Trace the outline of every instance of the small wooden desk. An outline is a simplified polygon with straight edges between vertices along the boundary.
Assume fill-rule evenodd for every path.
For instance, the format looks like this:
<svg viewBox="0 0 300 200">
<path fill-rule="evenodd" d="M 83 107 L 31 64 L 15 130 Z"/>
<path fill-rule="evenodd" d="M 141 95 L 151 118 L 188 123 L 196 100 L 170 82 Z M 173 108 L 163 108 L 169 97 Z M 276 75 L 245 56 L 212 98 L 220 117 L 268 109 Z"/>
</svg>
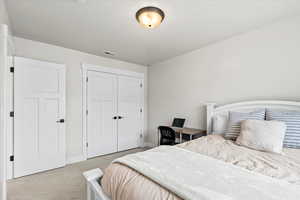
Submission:
<svg viewBox="0 0 300 200">
<path fill-rule="evenodd" d="M 187 127 L 181 128 L 169 126 L 170 128 L 174 129 L 175 132 L 180 134 L 180 143 L 182 143 L 182 134 L 184 134 L 189 135 L 190 139 L 191 141 L 194 135 L 198 135 L 203 134 L 201 135 L 206 135 L 206 130 L 202 129 L 188 128 Z M 158 146 L 160 143 L 160 133 L 158 129 Z"/>
</svg>

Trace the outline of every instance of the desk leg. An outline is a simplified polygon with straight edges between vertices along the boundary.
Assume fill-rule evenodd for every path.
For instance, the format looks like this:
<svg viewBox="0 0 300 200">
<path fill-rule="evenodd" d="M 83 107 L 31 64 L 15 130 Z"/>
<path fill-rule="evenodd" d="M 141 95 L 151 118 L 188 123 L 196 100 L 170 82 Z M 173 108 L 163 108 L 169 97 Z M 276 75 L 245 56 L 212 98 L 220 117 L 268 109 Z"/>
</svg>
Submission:
<svg viewBox="0 0 300 200">
<path fill-rule="evenodd" d="M 157 130 L 157 135 L 158 141 L 157 146 L 161 145 L 160 144 L 160 133 L 158 128 Z"/>
<path fill-rule="evenodd" d="M 180 131 L 180 143 L 182 143 L 182 133 Z"/>
<path fill-rule="evenodd" d="M 190 142 L 192 139 L 192 135 L 190 135 Z"/>
</svg>

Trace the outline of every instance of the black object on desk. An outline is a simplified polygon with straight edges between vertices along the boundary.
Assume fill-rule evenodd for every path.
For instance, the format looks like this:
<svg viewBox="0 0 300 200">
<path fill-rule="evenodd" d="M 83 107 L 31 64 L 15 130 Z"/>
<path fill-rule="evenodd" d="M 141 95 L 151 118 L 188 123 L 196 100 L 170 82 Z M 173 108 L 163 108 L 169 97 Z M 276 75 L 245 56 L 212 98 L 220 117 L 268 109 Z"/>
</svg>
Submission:
<svg viewBox="0 0 300 200">
<path fill-rule="evenodd" d="M 184 128 L 182 127 L 184 127 L 185 119 L 181 118 L 174 118 L 173 120 L 172 127 Z"/>
</svg>

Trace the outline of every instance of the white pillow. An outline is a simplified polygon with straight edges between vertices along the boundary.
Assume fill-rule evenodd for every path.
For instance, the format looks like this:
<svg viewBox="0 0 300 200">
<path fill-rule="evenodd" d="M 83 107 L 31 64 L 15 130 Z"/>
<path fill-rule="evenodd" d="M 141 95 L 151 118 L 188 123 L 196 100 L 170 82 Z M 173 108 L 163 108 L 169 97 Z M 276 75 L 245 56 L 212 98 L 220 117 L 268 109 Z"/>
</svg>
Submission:
<svg viewBox="0 0 300 200">
<path fill-rule="evenodd" d="M 277 153 L 281 154 L 282 152 L 283 142 L 286 129 L 286 126 L 284 122 L 274 121 L 251 120 L 245 120 L 241 122 L 241 132 L 239 136 L 236 141 L 237 144 L 245 146 L 254 149 L 264 151 Z"/>
<path fill-rule="evenodd" d="M 284 147 L 292 148 L 296 148 L 300 149 L 300 113 L 299 111 L 285 110 L 273 110 L 267 109 L 266 112 L 266 120 L 272 120 L 281 121 L 286 123 L 287 128 L 283 144 Z"/>
<path fill-rule="evenodd" d="M 213 117 L 213 126 L 212 124 L 213 128 L 213 134 L 225 134 L 226 130 L 227 130 L 228 122 L 228 114 L 226 115 L 218 115 Z"/>
</svg>

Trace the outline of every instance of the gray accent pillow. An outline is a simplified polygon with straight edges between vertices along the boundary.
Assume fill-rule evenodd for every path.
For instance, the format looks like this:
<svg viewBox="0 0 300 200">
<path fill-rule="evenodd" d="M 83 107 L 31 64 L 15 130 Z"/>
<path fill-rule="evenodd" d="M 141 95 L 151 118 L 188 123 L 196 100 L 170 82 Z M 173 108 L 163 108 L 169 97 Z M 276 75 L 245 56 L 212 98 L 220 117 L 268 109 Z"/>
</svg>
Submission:
<svg viewBox="0 0 300 200">
<path fill-rule="evenodd" d="M 267 109 L 266 112 L 266 120 L 273 120 L 285 122 L 287 126 L 287 128 L 284 139 L 283 144 L 284 147 L 293 148 L 300 148 L 300 112 L 298 111 L 278 110 L 273 110 Z"/>
<path fill-rule="evenodd" d="M 246 113 L 240 112 L 236 112 L 230 111 L 229 113 L 228 126 L 227 130 L 225 134 L 225 138 L 227 139 L 236 140 L 240 133 L 241 127 L 241 122 L 244 120 L 265 120 L 265 109 L 261 109 L 256 111 Z"/>
</svg>

